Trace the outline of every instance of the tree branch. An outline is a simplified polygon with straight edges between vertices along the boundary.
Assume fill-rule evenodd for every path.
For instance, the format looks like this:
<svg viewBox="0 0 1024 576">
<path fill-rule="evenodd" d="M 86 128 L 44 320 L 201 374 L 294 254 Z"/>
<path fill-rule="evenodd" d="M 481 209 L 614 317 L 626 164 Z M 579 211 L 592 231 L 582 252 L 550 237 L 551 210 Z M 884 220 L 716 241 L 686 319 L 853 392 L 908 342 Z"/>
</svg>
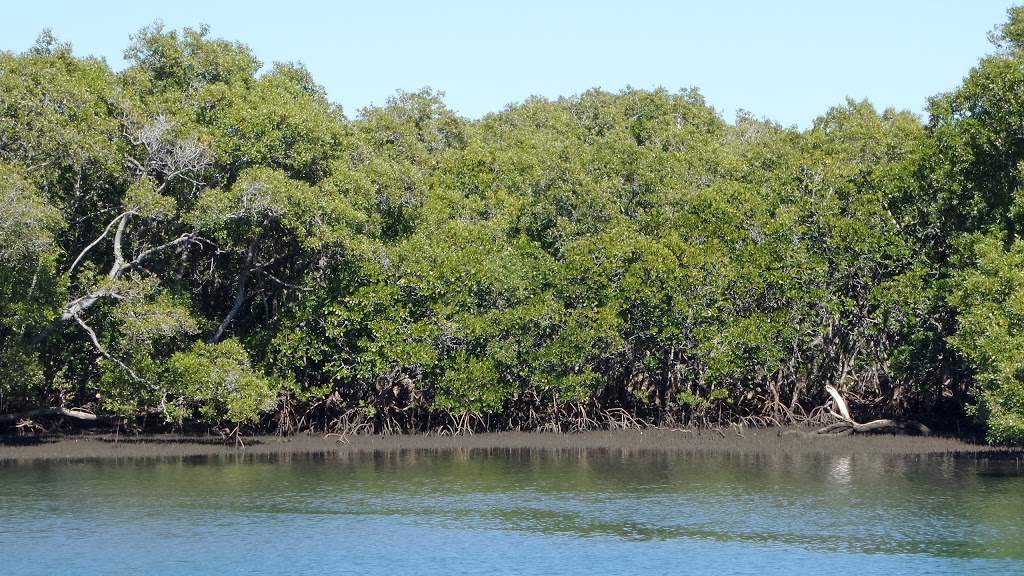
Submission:
<svg viewBox="0 0 1024 576">
<path fill-rule="evenodd" d="M 102 298 L 121 298 L 115 287 L 103 287 L 69 302 L 66 306 L 60 317 L 31 339 L 31 344 L 36 345 L 43 341 L 53 330 L 58 324 L 76 318 Z M 119 254 L 120 248 L 115 248 L 115 264 L 110 273 L 110 280 L 116 280 L 127 270 L 138 267 L 142 261 L 154 254 L 186 242 L 197 242 L 201 240 L 194 231 L 183 235 L 162 245 L 151 248 L 142 252 L 130 262 L 125 262 Z M 108 227 L 118 220 L 124 217 L 126 213 L 114 219 Z"/>
<path fill-rule="evenodd" d="M 103 240 L 114 224 L 124 220 L 129 215 L 135 213 L 131 211 L 127 211 L 120 214 L 112 220 L 106 227 L 102 234 L 94 241 L 84 248 L 72 264 L 68 271 L 69 276 L 75 268 L 89 250 L 90 250 Z M 119 225 L 119 232 L 123 227 Z"/>
<path fill-rule="evenodd" d="M 77 316 L 93 305 L 98 300 L 105 297 L 111 297 L 115 298 L 119 297 L 115 293 L 111 292 L 104 287 L 91 293 L 76 299 L 67 304 L 64 311 L 61 316 L 60 321 L 67 321 Z"/>
<path fill-rule="evenodd" d="M 147 380 L 140 377 L 129 367 L 125 363 L 108 352 L 100 343 L 96 334 L 77 314 L 74 318 L 79 325 L 89 336 L 94 346 L 99 353 L 127 373 L 134 381 L 145 384 L 152 389 L 157 389 Z"/>
<path fill-rule="evenodd" d="M 259 237 L 258 235 L 251 243 L 248 250 L 244 266 L 239 279 L 235 301 L 233 306 L 216 331 L 206 343 L 212 344 L 218 342 L 227 328 L 233 320 L 239 311 L 245 299 L 245 290 L 253 265 L 258 245 Z"/>
<path fill-rule="evenodd" d="M 130 262 L 124 262 L 118 271 L 117 276 L 126 270 L 133 268 L 137 268 L 141 263 L 145 259 L 151 255 L 186 242 L 199 242 L 199 239 L 195 231 L 189 233 L 183 234 L 177 238 L 162 245 L 148 249 L 142 252 Z"/>
<path fill-rule="evenodd" d="M 837 389 L 830 385 L 826 385 L 825 389 L 835 402 L 838 409 L 843 419 L 853 422 L 853 420 L 844 398 L 840 394 Z"/>
<path fill-rule="evenodd" d="M 122 250 L 122 241 L 123 233 L 129 221 L 132 212 L 126 212 L 121 219 L 114 236 L 114 262 L 109 273 L 109 278 L 112 280 L 116 279 L 120 274 L 124 264 L 124 260 Z"/>
</svg>

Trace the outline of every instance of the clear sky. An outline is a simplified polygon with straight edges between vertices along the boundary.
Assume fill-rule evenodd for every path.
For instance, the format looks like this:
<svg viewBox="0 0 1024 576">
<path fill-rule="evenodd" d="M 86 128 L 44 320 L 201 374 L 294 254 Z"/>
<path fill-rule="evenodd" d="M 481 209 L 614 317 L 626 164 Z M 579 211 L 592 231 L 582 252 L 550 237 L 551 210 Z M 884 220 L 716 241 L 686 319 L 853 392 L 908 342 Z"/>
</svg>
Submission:
<svg viewBox="0 0 1024 576">
<path fill-rule="evenodd" d="M 928 97 L 955 88 L 979 58 L 992 51 L 986 34 L 1005 20 L 1012 0 L 712 0 L 661 2 L 645 0 L 534 1 L 503 2 L 428 0 L 417 2 L 377 0 L 346 1 L 172 0 L 164 2 L 0 0 L 0 50 L 25 51 L 44 28 L 51 28 L 60 40 L 73 43 L 77 55 L 103 56 L 116 71 L 125 66 L 121 56 L 133 33 L 159 19 L 174 29 L 209 24 L 212 36 L 243 42 L 266 64 L 276 61 L 303 62 L 350 118 L 368 104 L 380 105 L 398 89 L 412 91 L 427 86 L 446 92 L 445 102 L 461 115 L 475 119 L 535 94 L 554 99 L 599 87 L 606 90 L 697 87 L 727 121 L 740 109 L 789 125 L 809 128 L 815 118 L 848 97 L 869 99 L 880 110 L 891 106 L 922 114 Z"/>
</svg>

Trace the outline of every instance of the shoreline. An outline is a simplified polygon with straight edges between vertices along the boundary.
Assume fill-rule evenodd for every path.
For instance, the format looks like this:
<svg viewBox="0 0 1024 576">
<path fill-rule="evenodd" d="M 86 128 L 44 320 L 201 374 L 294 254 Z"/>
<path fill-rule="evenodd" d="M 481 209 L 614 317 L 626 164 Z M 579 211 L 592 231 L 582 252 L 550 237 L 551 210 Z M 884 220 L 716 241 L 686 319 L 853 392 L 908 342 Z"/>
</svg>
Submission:
<svg viewBox="0 0 1024 576">
<path fill-rule="evenodd" d="M 244 447 L 218 436 L 94 434 L 19 436 L 0 436 L 0 462 L 67 461 L 203 457 L 365 453 L 403 451 L 529 450 L 595 450 L 694 452 L 721 454 L 781 455 L 790 454 L 866 454 L 920 456 L 930 455 L 1024 460 L 1024 447 L 995 447 L 942 436 L 859 435 L 842 437 L 808 434 L 809 428 L 783 427 L 762 429 L 682 430 L 656 429 L 570 433 L 494 432 L 460 436 L 406 435 L 312 435 L 243 437 Z"/>
</svg>

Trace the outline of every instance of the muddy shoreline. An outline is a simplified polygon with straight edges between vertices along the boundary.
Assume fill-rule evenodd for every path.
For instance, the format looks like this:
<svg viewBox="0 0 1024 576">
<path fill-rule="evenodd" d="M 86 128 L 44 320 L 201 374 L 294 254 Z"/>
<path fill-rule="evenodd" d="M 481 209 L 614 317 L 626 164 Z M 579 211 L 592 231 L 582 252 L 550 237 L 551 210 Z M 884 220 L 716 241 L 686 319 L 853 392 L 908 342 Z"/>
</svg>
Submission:
<svg viewBox="0 0 1024 576">
<path fill-rule="evenodd" d="M 340 437 L 336 435 L 261 436 L 244 438 L 244 447 L 218 436 L 96 434 L 20 436 L 0 436 L 0 461 L 71 461 L 103 459 L 175 458 L 201 456 L 249 456 L 301 454 L 338 454 L 381 451 L 525 449 L 560 450 L 600 449 L 631 451 L 668 451 L 766 455 L 798 453 L 914 455 L 952 455 L 968 457 L 1024 459 L 1024 448 L 998 448 L 954 438 L 937 436 L 922 437 L 912 436 L 872 435 L 838 437 L 812 434 L 809 428 L 770 428 L 766 429 L 733 429 L 692 431 L 657 429 L 560 434 L 525 432 L 501 432 L 459 436 L 405 435 L 365 435 Z"/>
</svg>

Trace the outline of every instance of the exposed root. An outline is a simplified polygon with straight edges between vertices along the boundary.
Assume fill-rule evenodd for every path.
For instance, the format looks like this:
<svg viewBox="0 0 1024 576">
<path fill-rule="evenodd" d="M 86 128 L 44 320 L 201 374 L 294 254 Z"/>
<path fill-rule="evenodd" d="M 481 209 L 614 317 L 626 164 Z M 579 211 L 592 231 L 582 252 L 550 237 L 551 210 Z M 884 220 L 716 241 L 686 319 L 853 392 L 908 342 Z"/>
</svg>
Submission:
<svg viewBox="0 0 1024 576">
<path fill-rule="evenodd" d="M 599 428 L 600 426 L 598 422 L 588 414 L 586 406 L 580 402 L 573 402 L 563 406 L 563 412 L 566 412 L 563 417 L 566 431 L 571 432 L 580 432 Z"/>
<path fill-rule="evenodd" d="M 329 433 L 325 435 L 325 438 L 338 437 L 337 442 L 347 444 L 351 443 L 350 442 L 347 434 L 343 433 Z"/>
<path fill-rule="evenodd" d="M 475 425 L 479 425 L 480 429 L 487 430 L 486 422 L 481 414 L 474 412 L 468 412 L 458 415 L 446 413 L 448 422 L 439 426 L 435 431 L 438 436 L 458 436 L 473 435 L 475 432 Z"/>
<path fill-rule="evenodd" d="M 232 429 L 214 427 L 214 431 L 220 434 L 224 440 L 234 440 L 236 448 L 240 448 L 244 450 L 246 447 L 241 430 L 241 425 L 237 425 Z"/>
<path fill-rule="evenodd" d="M 610 408 L 604 411 L 604 418 L 610 430 L 622 430 L 641 429 L 647 427 L 643 421 L 621 408 Z"/>
<path fill-rule="evenodd" d="M 337 434 L 347 438 L 348 435 L 368 434 L 373 432 L 373 423 L 364 410 L 356 409 L 348 409 L 332 421 L 327 429 L 333 430 L 333 434 Z"/>
<path fill-rule="evenodd" d="M 15 427 L 21 435 L 43 432 L 47 431 L 43 426 L 28 418 L 25 418 L 18 421 Z"/>
<path fill-rule="evenodd" d="M 560 434 L 563 432 L 556 422 L 548 422 L 536 428 L 538 433 L 553 433 Z"/>
<path fill-rule="evenodd" d="M 738 425 L 742 427 L 755 428 L 767 428 L 773 426 L 782 426 L 779 420 L 773 416 L 767 416 L 749 415 L 749 416 L 740 417 Z"/>
<path fill-rule="evenodd" d="M 828 406 L 819 406 L 815 408 L 799 423 L 811 426 L 825 426 L 834 421 L 829 409 Z"/>
</svg>

